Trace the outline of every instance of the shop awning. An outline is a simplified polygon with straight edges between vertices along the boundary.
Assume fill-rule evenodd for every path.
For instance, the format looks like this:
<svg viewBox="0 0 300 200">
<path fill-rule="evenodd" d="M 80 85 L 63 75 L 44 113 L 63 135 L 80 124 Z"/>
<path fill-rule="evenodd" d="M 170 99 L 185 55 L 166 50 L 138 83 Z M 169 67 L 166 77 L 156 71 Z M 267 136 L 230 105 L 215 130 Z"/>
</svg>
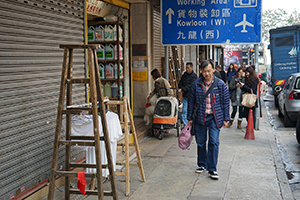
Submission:
<svg viewBox="0 0 300 200">
<path fill-rule="evenodd" d="M 129 9 L 129 3 L 145 3 L 149 1 L 150 0 L 101 0 L 103 1 L 117 6 L 122 7 L 126 9 Z"/>
</svg>

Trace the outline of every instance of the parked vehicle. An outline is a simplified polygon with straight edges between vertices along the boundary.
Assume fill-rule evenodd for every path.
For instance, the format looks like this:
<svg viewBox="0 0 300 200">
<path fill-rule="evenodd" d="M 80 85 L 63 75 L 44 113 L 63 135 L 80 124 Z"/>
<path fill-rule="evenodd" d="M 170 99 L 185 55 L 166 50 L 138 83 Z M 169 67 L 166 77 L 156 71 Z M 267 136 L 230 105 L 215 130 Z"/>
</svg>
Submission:
<svg viewBox="0 0 300 200">
<path fill-rule="evenodd" d="M 278 96 L 278 113 L 280 117 L 284 117 L 284 126 L 286 127 L 290 127 L 295 125 L 297 121 L 300 108 L 300 94 L 298 98 L 298 94 L 300 91 L 300 73 L 295 73 L 290 75 L 286 78 L 286 79 L 282 90 Z"/>
<path fill-rule="evenodd" d="M 297 60 L 299 60 L 299 55 L 298 55 L 300 44 L 300 26 L 296 25 L 297 26 L 281 27 L 283 28 L 272 29 L 269 31 L 270 35 L 270 41 L 271 63 L 271 78 L 273 94 L 275 97 L 275 105 L 278 106 L 278 99 L 277 97 L 280 93 L 283 88 L 285 81 L 289 74 L 293 73 L 300 72 L 299 66 L 300 64 Z"/>
<path fill-rule="evenodd" d="M 298 143 L 300 144 L 300 110 L 299 112 L 296 126 L 296 138 Z M 300 100 L 300 93 L 298 95 Z"/>
</svg>

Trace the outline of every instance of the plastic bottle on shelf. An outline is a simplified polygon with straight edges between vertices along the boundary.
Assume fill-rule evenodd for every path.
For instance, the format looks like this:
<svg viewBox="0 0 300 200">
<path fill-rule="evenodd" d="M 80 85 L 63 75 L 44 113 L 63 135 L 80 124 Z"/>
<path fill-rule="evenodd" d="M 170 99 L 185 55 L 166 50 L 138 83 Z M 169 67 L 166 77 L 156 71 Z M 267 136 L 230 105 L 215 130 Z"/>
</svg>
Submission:
<svg viewBox="0 0 300 200">
<path fill-rule="evenodd" d="M 110 25 L 106 25 L 104 31 L 105 29 L 105 41 L 113 41 L 114 37 L 114 27 L 113 27 Z"/>
<path fill-rule="evenodd" d="M 116 62 L 114 65 L 114 78 L 117 79 L 118 77 L 118 66 Z"/>
<path fill-rule="evenodd" d="M 114 65 L 111 63 L 106 63 L 105 68 L 105 78 L 108 79 L 113 79 L 114 77 Z"/>
<path fill-rule="evenodd" d="M 124 77 L 123 68 L 122 64 L 120 63 L 119 75 L 121 79 Z"/>
<path fill-rule="evenodd" d="M 100 60 L 105 60 L 105 47 L 102 45 L 100 45 L 100 48 L 96 50 L 97 54 L 97 59 Z"/>
<path fill-rule="evenodd" d="M 101 82 L 102 94 L 102 96 L 105 96 L 105 83 L 103 82 Z"/>
<path fill-rule="evenodd" d="M 120 44 L 119 46 L 119 52 L 120 60 L 123 60 L 123 48 Z"/>
<path fill-rule="evenodd" d="M 112 44 L 108 44 L 110 45 L 106 45 L 105 48 L 105 59 L 108 60 L 113 60 L 114 58 L 114 48 Z"/>
<path fill-rule="evenodd" d="M 98 26 L 96 26 L 95 29 L 95 41 L 104 41 L 104 36 L 105 34 L 104 27 L 100 25 Z"/>
<path fill-rule="evenodd" d="M 111 87 L 111 92 L 112 98 L 116 98 L 118 95 L 118 86 L 117 82 L 114 82 Z"/>
<path fill-rule="evenodd" d="M 93 26 L 89 26 L 88 31 L 88 41 L 95 41 L 95 30 Z"/>
<path fill-rule="evenodd" d="M 119 41 L 123 41 L 123 28 L 122 30 L 121 26 L 119 26 Z"/>
<path fill-rule="evenodd" d="M 110 98 L 111 98 L 111 83 L 110 82 L 106 82 L 105 86 L 103 87 L 105 88 L 104 91 L 104 93 L 105 91 L 104 96 L 106 96 Z"/>
<path fill-rule="evenodd" d="M 101 63 L 99 63 L 98 67 L 99 65 L 99 69 L 100 77 L 102 79 L 105 79 L 105 66 Z"/>
<path fill-rule="evenodd" d="M 118 45 L 116 44 L 115 43 L 114 50 L 114 59 L 117 60 L 118 58 L 118 54 L 119 56 L 120 61 L 121 60 L 123 60 L 123 49 L 121 45 L 119 44 L 119 55 L 118 53 Z"/>
<path fill-rule="evenodd" d="M 118 78 L 118 74 L 122 80 L 123 76 L 124 78 L 123 71 L 123 67 L 121 63 L 120 62 L 119 73 L 118 70 L 118 65 L 116 62 L 114 65 L 114 78 L 117 79 Z"/>
<path fill-rule="evenodd" d="M 123 82 L 121 82 L 120 87 L 120 98 L 124 97 L 123 96 Z"/>
<path fill-rule="evenodd" d="M 122 37 L 123 31 L 120 25 L 119 26 L 119 32 L 117 35 L 117 25 L 116 25 L 113 27 L 114 31 L 114 39 L 112 40 L 117 41 L 117 36 L 119 36 L 119 41 L 122 41 Z"/>
</svg>

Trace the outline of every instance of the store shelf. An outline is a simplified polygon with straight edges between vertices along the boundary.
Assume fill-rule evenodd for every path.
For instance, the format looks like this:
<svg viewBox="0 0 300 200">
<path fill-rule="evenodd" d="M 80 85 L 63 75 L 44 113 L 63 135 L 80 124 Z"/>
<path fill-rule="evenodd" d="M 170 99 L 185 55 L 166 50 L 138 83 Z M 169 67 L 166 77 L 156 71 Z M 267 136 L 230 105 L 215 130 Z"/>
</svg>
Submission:
<svg viewBox="0 0 300 200">
<path fill-rule="evenodd" d="M 100 44 L 104 45 L 111 44 L 115 46 L 117 45 L 117 49 L 118 53 L 117 59 L 110 60 L 104 59 L 106 60 L 98 60 L 98 63 L 101 63 L 105 65 L 104 63 L 115 63 L 119 64 L 116 66 L 118 67 L 117 72 L 121 71 L 120 70 L 120 66 L 122 65 L 123 66 L 124 61 L 120 59 L 119 54 L 123 45 L 123 42 L 125 45 L 124 38 L 120 39 L 123 41 L 120 41 L 119 32 L 120 34 L 120 28 L 122 28 L 123 24 L 122 22 L 116 21 L 109 21 L 111 22 L 103 21 L 89 21 L 88 24 L 88 26 L 97 26 L 102 25 L 104 28 L 104 25 L 114 25 L 112 26 L 116 27 L 116 31 L 118 34 L 118 35 L 115 39 L 117 40 L 109 41 L 88 41 L 89 44 Z M 101 79 L 101 82 L 106 83 L 108 82 L 109 83 L 117 82 L 118 85 L 121 84 L 119 88 L 118 86 L 118 97 L 116 98 L 109 98 L 115 100 L 116 100 L 120 99 L 120 95 L 121 97 L 123 93 L 124 95 L 124 87 L 121 87 L 123 81 L 124 84 L 124 78 L 119 77 L 119 72 L 118 74 L 118 78 L 114 79 Z M 105 51 L 102 52 L 105 53 Z"/>
<path fill-rule="evenodd" d="M 101 82 L 115 82 L 113 81 L 117 82 L 119 80 L 117 79 L 101 79 Z M 123 81 L 123 78 L 120 78 L 120 81 Z"/>
<path fill-rule="evenodd" d="M 121 41 L 88 41 L 89 44 L 123 44 L 123 42 Z"/>
<path fill-rule="evenodd" d="M 117 63 L 119 61 L 122 63 L 123 63 L 123 60 L 99 60 L 98 59 L 98 63 Z"/>
<path fill-rule="evenodd" d="M 124 24 L 120 21 L 90 21 L 89 20 L 88 25 L 106 25 L 117 24 L 122 25 Z"/>
</svg>

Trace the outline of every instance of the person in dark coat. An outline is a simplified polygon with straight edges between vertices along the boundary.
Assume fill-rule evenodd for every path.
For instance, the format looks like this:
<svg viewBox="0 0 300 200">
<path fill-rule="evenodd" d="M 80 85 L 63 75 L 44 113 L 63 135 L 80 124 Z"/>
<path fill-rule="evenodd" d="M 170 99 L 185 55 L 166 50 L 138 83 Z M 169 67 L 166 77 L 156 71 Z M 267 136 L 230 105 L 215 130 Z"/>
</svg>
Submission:
<svg viewBox="0 0 300 200">
<path fill-rule="evenodd" d="M 229 84 L 233 76 L 235 76 L 236 74 L 237 73 L 235 68 L 233 64 L 231 63 L 228 68 L 227 73 L 227 79 Z"/>
<path fill-rule="evenodd" d="M 193 64 L 192 62 L 188 62 L 186 65 L 186 70 L 182 76 L 178 86 L 179 89 L 178 92 L 183 93 L 183 97 L 182 101 L 183 105 L 182 112 L 182 120 L 185 126 L 187 123 L 187 108 L 189 91 L 192 83 L 197 79 L 197 75 L 196 74 L 193 70 Z"/>
<path fill-rule="evenodd" d="M 223 71 L 220 65 L 218 65 L 217 67 L 216 65 L 217 72 L 218 70 L 221 76 L 222 81 L 223 80 L 226 85 L 227 82 L 227 77 L 225 71 L 224 73 L 224 69 Z"/>
<path fill-rule="evenodd" d="M 203 173 L 206 169 L 212 179 L 218 179 L 217 166 L 219 147 L 219 138 L 220 128 L 228 126 L 227 121 L 230 121 L 229 110 L 230 105 L 229 98 L 229 93 L 227 87 L 223 81 L 216 77 L 213 73 L 215 70 L 212 62 L 205 60 L 201 64 L 202 72 L 202 76 L 192 83 L 189 94 L 188 101 L 188 115 L 187 113 L 188 124 L 192 124 L 194 120 L 194 131 L 197 144 L 197 153 L 198 157 L 197 162 L 198 167 L 195 172 L 198 173 Z M 204 100 L 200 105 L 201 98 L 203 97 L 205 93 L 214 82 L 214 81 L 218 81 L 216 85 L 208 96 Z M 195 117 L 193 120 L 193 111 L 200 104 Z M 206 148 L 207 138 L 208 140 L 208 148 Z"/>
<path fill-rule="evenodd" d="M 239 129 L 241 129 L 241 125 L 243 116 L 243 107 L 241 103 L 242 102 L 242 98 L 243 92 L 239 84 L 240 82 L 245 83 L 244 77 L 242 77 L 242 76 L 244 72 L 242 67 L 240 68 L 239 68 L 236 75 L 232 77 L 232 79 L 230 83 L 229 84 L 229 91 L 232 91 L 231 100 L 232 111 L 230 120 L 228 126 L 229 127 L 231 126 L 234 120 L 236 114 L 238 109 L 238 113 L 239 111 L 237 127 Z"/>
<path fill-rule="evenodd" d="M 233 64 L 231 63 L 228 68 L 227 73 L 227 77 L 228 83 L 230 83 L 233 76 L 235 76 L 237 73 L 235 68 Z M 232 93 L 233 92 L 229 90 L 230 98 L 232 94 Z"/>
<path fill-rule="evenodd" d="M 257 95 L 257 90 L 258 84 L 259 82 L 257 77 L 252 67 L 247 67 L 245 71 L 245 83 L 239 83 L 242 90 L 246 93 L 252 93 Z M 258 106 L 258 101 L 256 101 L 255 106 L 251 108 L 245 107 L 244 108 L 244 117 L 245 115 L 248 122 L 248 119 L 250 108 L 253 112 L 253 123 L 255 128 L 256 115 L 255 114 L 255 108 L 259 107 Z"/>
</svg>

